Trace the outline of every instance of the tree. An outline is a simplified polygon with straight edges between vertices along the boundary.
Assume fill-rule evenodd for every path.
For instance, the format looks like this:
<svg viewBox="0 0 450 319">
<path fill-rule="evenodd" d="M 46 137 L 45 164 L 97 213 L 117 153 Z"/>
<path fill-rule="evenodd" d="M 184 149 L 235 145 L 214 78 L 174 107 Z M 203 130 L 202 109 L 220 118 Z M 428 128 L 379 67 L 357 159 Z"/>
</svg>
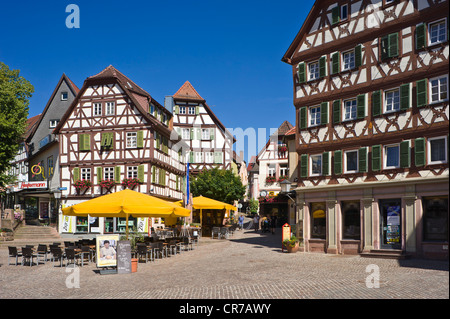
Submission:
<svg viewBox="0 0 450 319">
<path fill-rule="evenodd" d="M 6 185 L 8 179 L 5 173 L 10 168 L 10 162 L 14 157 L 18 150 L 20 142 L 22 142 L 24 132 L 25 132 L 28 113 L 29 97 L 30 99 L 35 88 L 26 79 L 19 75 L 20 70 L 10 70 L 8 66 L 0 61 L 0 152 L 0 187 Z"/>
<path fill-rule="evenodd" d="M 243 199 L 246 190 L 239 177 L 233 174 L 231 170 L 223 170 L 216 168 L 208 170 L 204 170 L 199 173 L 196 178 L 192 180 L 190 185 L 191 191 L 194 197 L 202 195 L 202 196 L 206 197 L 230 204 L 233 204 L 233 201 Z"/>
<path fill-rule="evenodd" d="M 250 212 L 253 213 L 257 213 L 258 211 L 259 205 L 259 201 L 256 199 L 250 199 L 249 202 Z"/>
</svg>

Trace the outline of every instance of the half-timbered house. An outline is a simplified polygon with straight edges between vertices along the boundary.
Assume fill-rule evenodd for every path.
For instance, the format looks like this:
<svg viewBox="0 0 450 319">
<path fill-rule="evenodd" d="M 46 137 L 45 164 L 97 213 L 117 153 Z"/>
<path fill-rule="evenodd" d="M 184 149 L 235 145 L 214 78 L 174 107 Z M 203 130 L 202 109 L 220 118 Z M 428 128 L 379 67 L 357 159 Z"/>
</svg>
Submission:
<svg viewBox="0 0 450 319">
<path fill-rule="evenodd" d="M 172 113 L 159 103 L 148 93 L 111 65 L 98 74 L 87 78 L 74 101 L 54 131 L 59 135 L 62 196 L 63 205 L 68 206 L 108 193 L 128 188 L 167 200 L 174 201 L 183 199 L 182 184 L 185 171 L 183 148 L 187 147 L 173 130 Z M 112 218 L 89 219 L 78 217 L 64 217 L 60 224 L 60 232 L 118 233 L 125 231 L 125 220 Z M 130 227 L 135 226 L 138 231 L 146 232 L 149 219 L 129 220 Z"/>
<path fill-rule="evenodd" d="M 213 112 L 204 99 L 199 95 L 190 82 L 186 81 L 174 95 L 166 97 L 166 106 L 168 109 L 173 108 L 173 122 L 174 128 L 182 138 L 189 146 L 188 160 L 190 164 L 190 173 L 195 175 L 203 169 L 209 169 L 213 167 L 217 167 L 223 169 L 231 169 L 232 157 L 232 149 L 235 139 Z"/>
<path fill-rule="evenodd" d="M 366 0 L 360 1 L 324 0 L 315 2 L 302 27 L 282 59 L 292 66 L 293 89 L 296 112 L 296 148 L 298 155 L 299 185 L 296 189 L 298 215 L 303 228 L 306 250 L 345 254 L 349 253 L 413 255 L 439 258 L 448 257 L 448 143 L 449 123 L 448 74 L 449 42 L 448 21 L 449 1 L 429 0 Z"/>
</svg>

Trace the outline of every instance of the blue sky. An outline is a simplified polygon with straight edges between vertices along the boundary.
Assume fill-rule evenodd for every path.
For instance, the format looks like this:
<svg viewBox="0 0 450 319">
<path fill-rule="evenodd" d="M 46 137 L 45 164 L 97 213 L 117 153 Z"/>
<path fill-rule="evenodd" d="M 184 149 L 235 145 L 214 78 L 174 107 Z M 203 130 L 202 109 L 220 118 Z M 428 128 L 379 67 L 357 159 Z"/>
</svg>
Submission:
<svg viewBox="0 0 450 319">
<path fill-rule="evenodd" d="M 267 137 L 271 128 L 277 128 L 285 119 L 295 125 L 295 112 L 293 104 L 293 89 L 290 66 L 280 60 L 300 29 L 313 4 L 314 0 L 278 1 L 231 0 L 225 1 L 204 0 L 170 1 L 99 0 L 93 1 L 75 0 L 25 1 L 2 1 L 0 9 L 0 60 L 13 69 L 20 69 L 22 75 L 34 85 L 35 92 L 30 102 L 30 117 L 39 114 L 47 102 L 60 77 L 64 72 L 80 88 L 87 77 L 97 73 L 111 64 L 143 88 L 163 105 L 165 96 L 174 94 L 185 81 L 189 80 L 227 128 L 255 128 L 267 128 Z M 80 29 L 70 29 L 66 27 L 66 6 L 72 3 L 80 7 Z M 246 157 L 257 153 L 246 145 L 244 150 Z"/>
</svg>

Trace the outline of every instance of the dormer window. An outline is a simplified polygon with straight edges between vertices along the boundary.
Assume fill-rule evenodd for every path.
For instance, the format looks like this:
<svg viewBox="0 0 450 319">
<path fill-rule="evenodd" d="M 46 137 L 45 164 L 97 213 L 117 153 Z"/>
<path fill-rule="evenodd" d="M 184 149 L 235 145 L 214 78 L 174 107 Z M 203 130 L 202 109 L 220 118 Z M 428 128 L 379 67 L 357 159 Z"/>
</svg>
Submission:
<svg viewBox="0 0 450 319">
<path fill-rule="evenodd" d="M 60 120 L 50 120 L 49 124 L 49 128 L 55 128 L 57 125 L 59 121 Z"/>
<path fill-rule="evenodd" d="M 61 101 L 67 101 L 68 99 L 68 92 L 61 92 Z"/>
</svg>

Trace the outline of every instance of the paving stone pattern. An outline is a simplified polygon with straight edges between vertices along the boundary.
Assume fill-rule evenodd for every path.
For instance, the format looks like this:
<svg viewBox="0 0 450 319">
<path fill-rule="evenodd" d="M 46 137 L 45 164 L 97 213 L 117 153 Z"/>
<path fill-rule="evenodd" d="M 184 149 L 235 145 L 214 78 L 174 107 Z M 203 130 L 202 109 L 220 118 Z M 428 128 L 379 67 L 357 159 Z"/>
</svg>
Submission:
<svg viewBox="0 0 450 319">
<path fill-rule="evenodd" d="M 0 249 L 0 299 L 16 298 L 37 299 L 86 299 L 137 299 L 144 298 L 159 299 L 360 299 L 385 299 L 389 298 L 416 299 L 449 299 L 449 274 L 448 261 L 371 259 L 354 256 L 345 256 L 316 253 L 300 253 L 290 254 L 281 252 L 281 229 L 277 229 L 276 234 L 263 234 L 248 230 L 238 231 L 228 240 L 202 238 L 198 246 L 193 250 L 152 262 L 138 264 L 138 272 L 129 274 L 100 275 L 94 263 L 79 268 L 79 288 L 68 288 L 66 281 L 73 284 L 70 280 L 73 270 L 54 266 L 49 262 L 34 267 L 8 265 L 8 249 Z M 371 263 L 379 268 L 379 288 L 367 288 L 365 279 L 371 274 L 365 270 Z"/>
</svg>

